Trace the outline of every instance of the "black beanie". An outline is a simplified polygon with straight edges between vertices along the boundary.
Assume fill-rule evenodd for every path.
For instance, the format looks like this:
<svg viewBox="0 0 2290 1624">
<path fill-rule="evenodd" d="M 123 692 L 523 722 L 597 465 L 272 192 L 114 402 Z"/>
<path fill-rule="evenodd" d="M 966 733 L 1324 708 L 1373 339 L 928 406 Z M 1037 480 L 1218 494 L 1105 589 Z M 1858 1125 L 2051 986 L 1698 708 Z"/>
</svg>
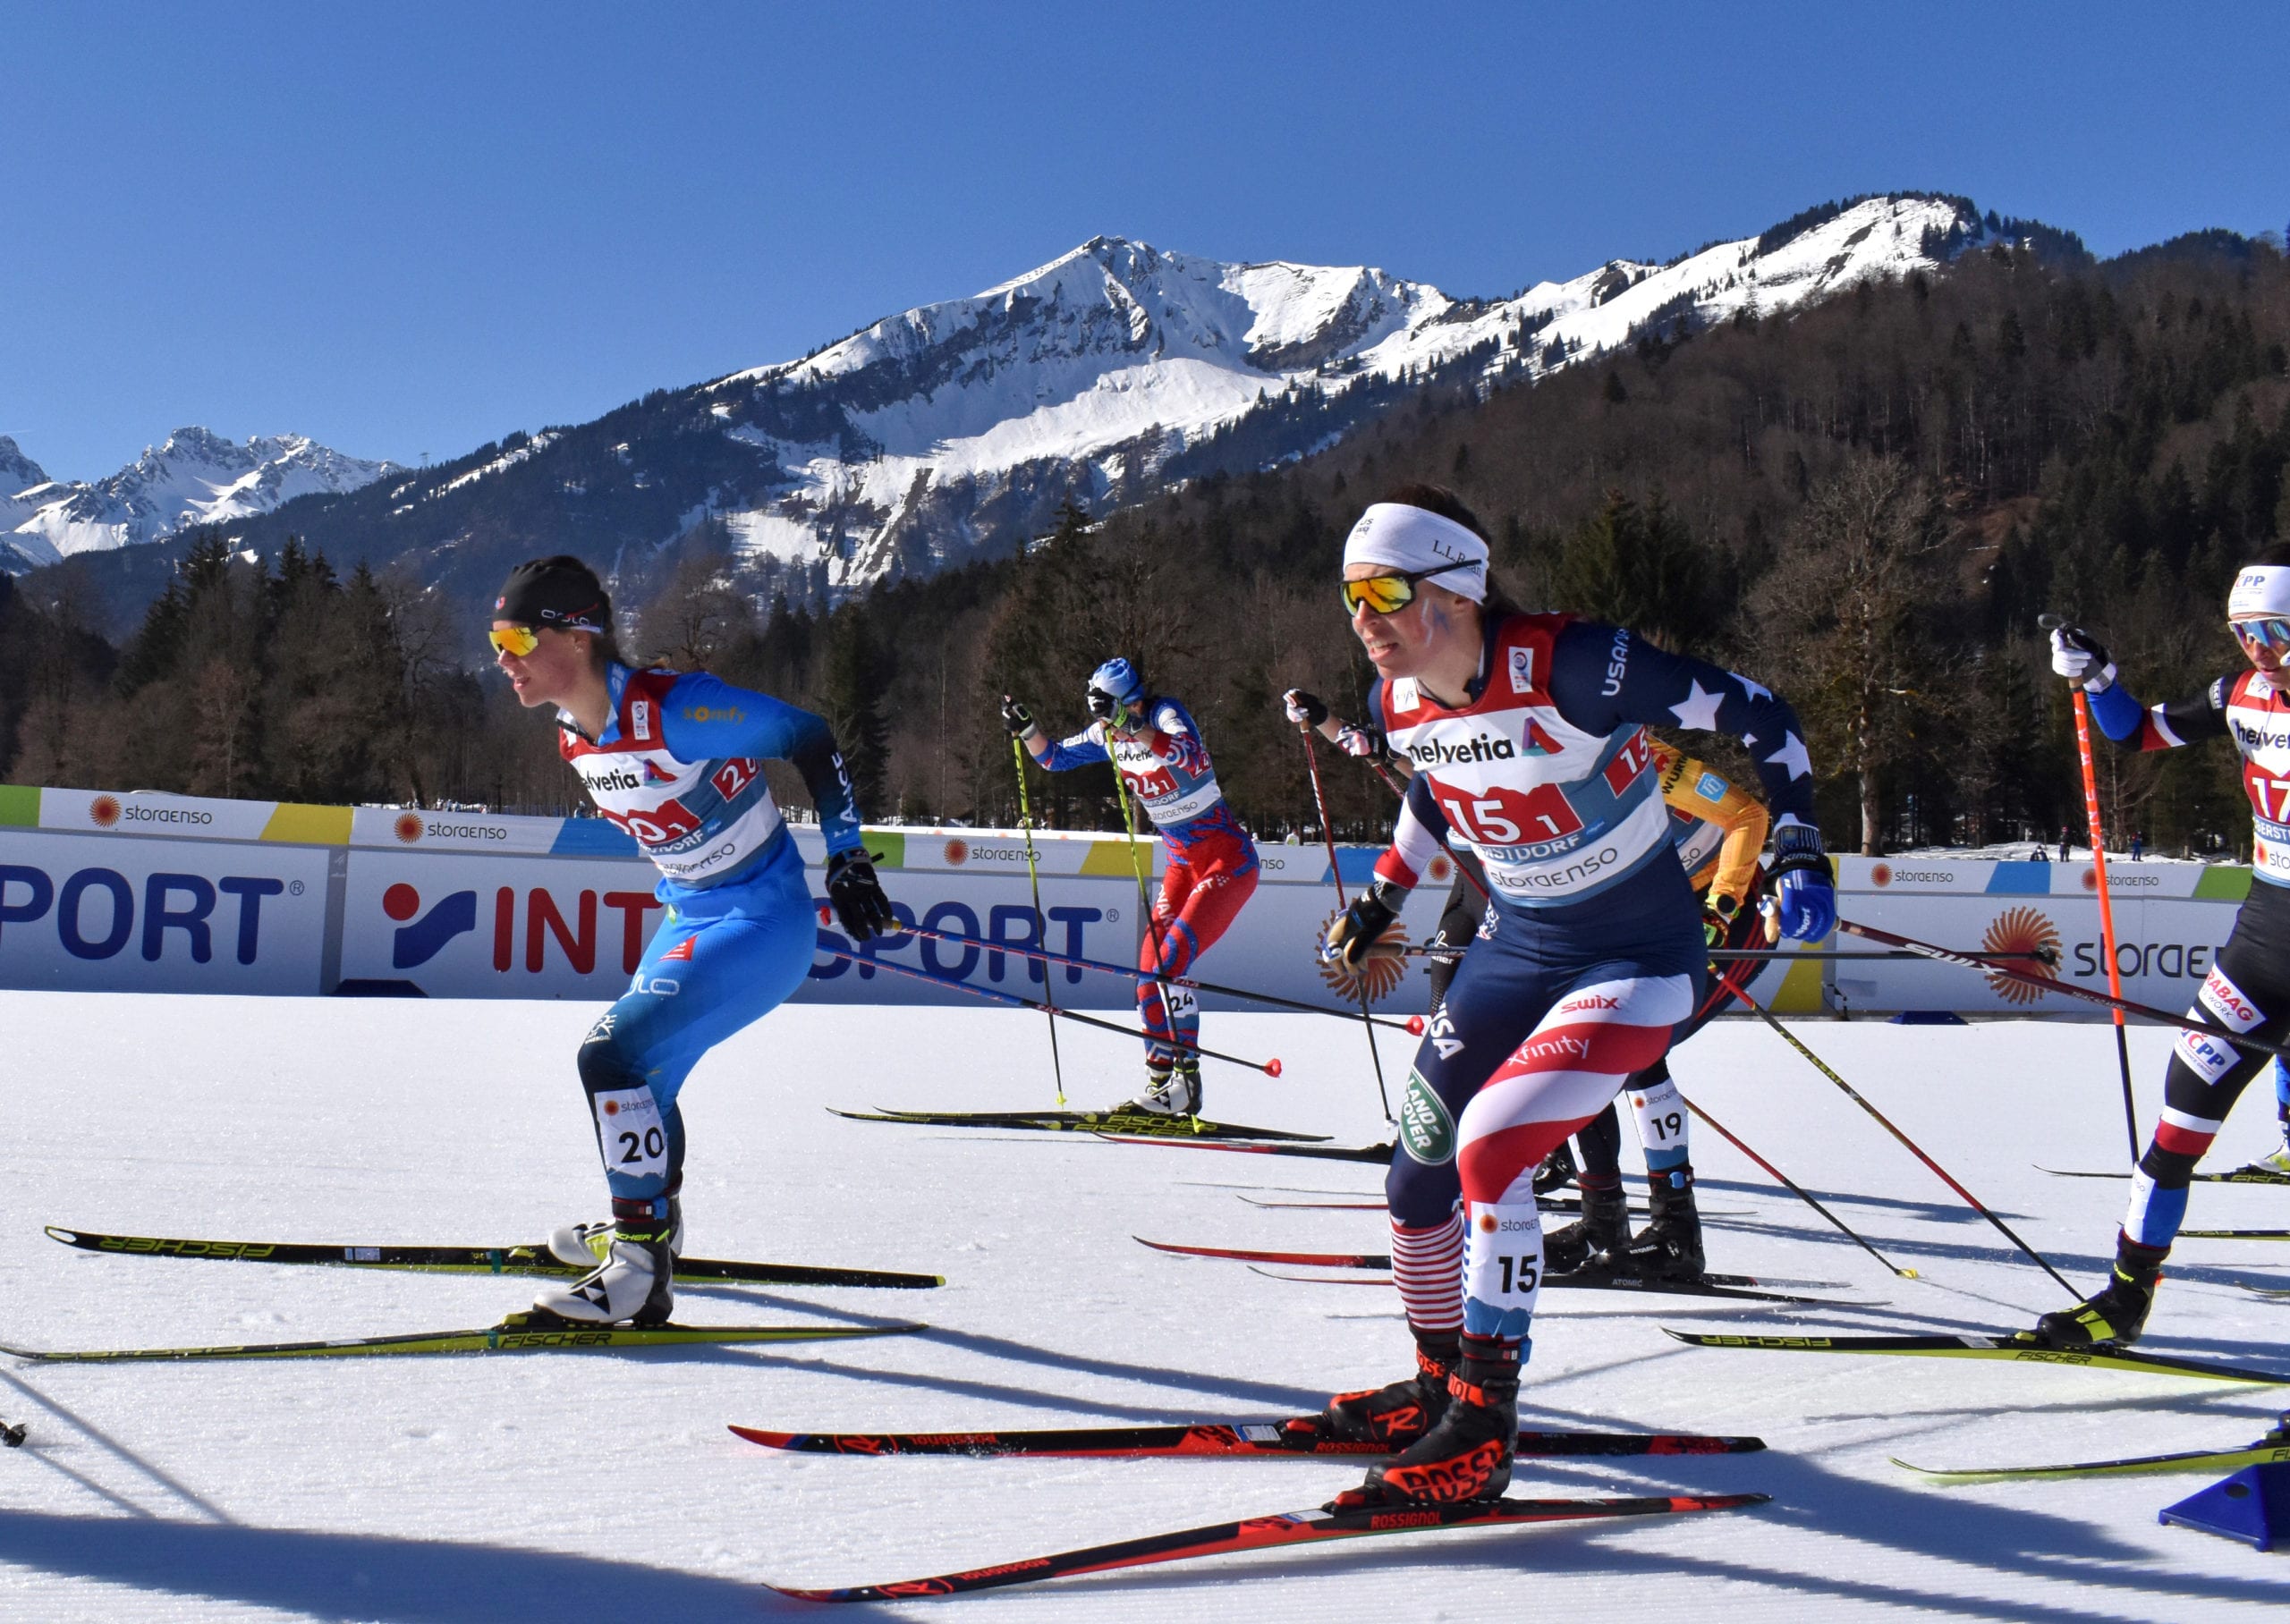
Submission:
<svg viewBox="0 0 2290 1624">
<path fill-rule="evenodd" d="M 511 571 L 495 602 L 494 618 L 528 626 L 602 633 L 610 630 L 612 620 L 610 600 L 598 577 L 582 561 L 569 554 L 524 562 Z"/>
</svg>

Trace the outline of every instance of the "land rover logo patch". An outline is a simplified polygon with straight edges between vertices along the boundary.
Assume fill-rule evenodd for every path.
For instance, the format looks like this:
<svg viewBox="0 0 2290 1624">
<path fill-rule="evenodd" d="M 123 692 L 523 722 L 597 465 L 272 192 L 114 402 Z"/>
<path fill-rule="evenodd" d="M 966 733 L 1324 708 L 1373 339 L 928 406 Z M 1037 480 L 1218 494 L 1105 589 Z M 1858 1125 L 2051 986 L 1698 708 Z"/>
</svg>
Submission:
<svg viewBox="0 0 2290 1624">
<path fill-rule="evenodd" d="M 1453 1161 L 1455 1146 L 1455 1124 L 1446 1105 L 1419 1071 L 1412 1070 L 1398 1117 L 1398 1136 L 1401 1146 L 1412 1159 L 1431 1166 Z"/>
</svg>

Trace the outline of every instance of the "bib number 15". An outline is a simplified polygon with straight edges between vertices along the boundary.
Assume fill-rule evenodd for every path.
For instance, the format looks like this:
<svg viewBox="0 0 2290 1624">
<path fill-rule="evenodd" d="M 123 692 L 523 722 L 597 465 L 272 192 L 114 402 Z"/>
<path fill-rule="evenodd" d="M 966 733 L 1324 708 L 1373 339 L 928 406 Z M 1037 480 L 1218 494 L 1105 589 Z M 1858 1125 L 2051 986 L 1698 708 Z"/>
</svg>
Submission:
<svg viewBox="0 0 2290 1624">
<path fill-rule="evenodd" d="M 1584 825 L 1557 785 L 1541 784 L 1526 792 L 1498 787 L 1483 798 L 1442 789 L 1436 799 L 1453 826 L 1475 845 L 1514 846 L 1559 839 L 1579 832 Z"/>
</svg>

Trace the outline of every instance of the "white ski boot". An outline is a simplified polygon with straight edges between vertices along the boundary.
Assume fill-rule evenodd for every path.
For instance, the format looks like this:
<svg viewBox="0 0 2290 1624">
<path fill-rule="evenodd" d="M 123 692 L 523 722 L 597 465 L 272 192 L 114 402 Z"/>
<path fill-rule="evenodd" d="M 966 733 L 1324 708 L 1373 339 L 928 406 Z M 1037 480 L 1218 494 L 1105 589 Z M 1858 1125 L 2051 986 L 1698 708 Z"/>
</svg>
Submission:
<svg viewBox="0 0 2290 1624">
<path fill-rule="evenodd" d="M 674 1309 L 674 1258 L 670 1239 L 678 1216 L 674 1198 L 668 1198 L 669 1213 L 655 1217 L 647 1210 L 616 1219 L 606 1256 L 590 1273 L 568 1285 L 546 1288 L 533 1300 L 536 1312 L 580 1324 L 654 1325 L 667 1322 Z M 648 1210 L 654 1203 L 632 1201 L 629 1207 Z"/>
<path fill-rule="evenodd" d="M 609 1256 L 615 1237 L 615 1222 L 609 1220 L 579 1222 L 558 1227 L 548 1236 L 547 1249 L 556 1260 L 570 1267 L 593 1268 Z M 668 1248 L 672 1256 L 682 1256 L 684 1242 L 684 1230 L 679 1197 L 670 1196 Z"/>
<path fill-rule="evenodd" d="M 1203 1092 L 1198 1060 L 1188 1056 L 1169 1065 L 1149 1061 L 1147 1087 L 1139 1097 L 1125 1101 L 1115 1108 L 1115 1112 L 1171 1116 L 1198 1116 L 1202 1102 Z"/>
</svg>

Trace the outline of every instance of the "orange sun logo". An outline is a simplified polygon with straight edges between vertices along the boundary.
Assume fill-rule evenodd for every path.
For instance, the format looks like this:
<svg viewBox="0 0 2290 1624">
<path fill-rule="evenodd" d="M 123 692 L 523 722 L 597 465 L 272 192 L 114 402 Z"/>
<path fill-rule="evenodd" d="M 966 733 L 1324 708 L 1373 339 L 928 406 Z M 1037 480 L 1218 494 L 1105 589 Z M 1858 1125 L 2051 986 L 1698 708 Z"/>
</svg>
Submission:
<svg viewBox="0 0 2290 1624">
<path fill-rule="evenodd" d="M 2049 918 L 2031 907 L 2022 906 L 2006 910 L 1993 921 L 1982 938 L 1981 952 L 1991 954 L 2041 953 L 2046 960 L 2020 960 L 2014 967 L 2048 979 L 2057 979 L 2056 968 L 2061 944 L 2057 929 Z M 2042 988 L 1991 971 L 1987 977 L 1992 989 L 2010 1003 L 2031 1004 L 2045 995 Z"/>
<path fill-rule="evenodd" d="M 107 829 L 114 827 L 121 818 L 123 809 L 120 802 L 110 794 L 98 795 L 89 804 L 89 814 L 91 821 L 98 827 Z"/>
<path fill-rule="evenodd" d="M 1357 974 L 1335 962 L 1322 962 L 1319 970 L 1323 982 L 1344 1002 L 1357 1005 L 1361 1000 L 1363 991 L 1370 1002 L 1381 998 L 1395 989 L 1405 974 L 1406 960 L 1393 954 L 1380 953 L 1370 956 L 1362 971 Z M 1379 941 L 1379 944 L 1404 945 L 1407 940 L 1404 926 L 1395 922 Z M 1327 928 L 1343 915 L 1336 909 L 1326 917 L 1317 940 L 1325 943 Z"/>
<path fill-rule="evenodd" d="M 393 833 L 401 843 L 414 844 L 420 841 L 423 833 L 423 821 L 417 814 L 407 812 L 400 815 L 393 823 Z"/>
</svg>

